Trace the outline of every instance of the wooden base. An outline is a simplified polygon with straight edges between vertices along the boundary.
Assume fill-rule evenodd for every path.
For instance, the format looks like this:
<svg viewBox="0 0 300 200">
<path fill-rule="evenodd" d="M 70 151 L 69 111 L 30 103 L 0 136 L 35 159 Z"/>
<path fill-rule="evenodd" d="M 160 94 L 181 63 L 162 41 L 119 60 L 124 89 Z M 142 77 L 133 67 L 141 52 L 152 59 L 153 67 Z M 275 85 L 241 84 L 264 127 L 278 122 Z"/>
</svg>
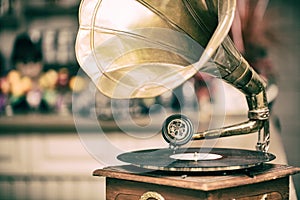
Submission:
<svg viewBox="0 0 300 200">
<path fill-rule="evenodd" d="M 93 176 L 106 176 L 106 200 L 146 200 L 150 199 L 161 200 L 174 200 L 178 199 L 193 200 L 205 199 L 210 200 L 222 199 L 249 200 L 271 199 L 282 200 L 289 199 L 289 176 L 296 173 L 300 172 L 300 168 L 282 165 L 264 164 L 264 165 L 246 170 L 241 170 L 232 172 L 208 173 L 174 173 L 158 171 L 146 171 L 143 169 L 128 165 L 111 167 L 95 170 Z"/>
</svg>

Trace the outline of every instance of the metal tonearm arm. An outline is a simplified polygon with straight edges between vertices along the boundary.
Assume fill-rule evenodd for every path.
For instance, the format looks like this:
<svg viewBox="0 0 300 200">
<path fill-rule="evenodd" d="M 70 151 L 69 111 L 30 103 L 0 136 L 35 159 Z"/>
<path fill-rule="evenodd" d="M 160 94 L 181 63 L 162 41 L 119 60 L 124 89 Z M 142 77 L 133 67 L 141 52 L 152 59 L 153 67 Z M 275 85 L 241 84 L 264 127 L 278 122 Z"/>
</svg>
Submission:
<svg viewBox="0 0 300 200">
<path fill-rule="evenodd" d="M 258 141 L 256 147 L 256 149 L 260 151 L 267 152 L 269 147 L 270 140 L 269 125 L 268 120 L 250 119 L 247 121 L 242 123 L 229 126 L 218 129 L 209 130 L 201 132 L 194 133 L 192 139 L 195 140 L 208 139 L 212 139 L 222 137 L 226 137 L 230 136 L 246 134 L 253 133 L 258 131 L 259 132 Z"/>
<path fill-rule="evenodd" d="M 269 114 L 268 103 L 265 90 L 266 84 L 264 80 L 259 76 L 249 64 L 236 49 L 230 39 L 226 38 L 221 46 L 211 60 L 217 65 L 220 76 L 217 76 L 239 90 L 246 96 L 248 107 L 248 121 L 216 129 L 199 132 L 194 133 L 188 120 L 185 116 L 180 115 L 168 117 L 163 126 L 162 132 L 165 139 L 171 146 L 176 147 L 185 144 L 192 139 L 195 140 L 208 139 L 238 135 L 253 133 L 258 131 L 258 139 L 256 149 L 263 152 L 268 152 L 270 142 L 269 121 Z M 212 72 L 211 75 L 215 75 Z"/>
</svg>

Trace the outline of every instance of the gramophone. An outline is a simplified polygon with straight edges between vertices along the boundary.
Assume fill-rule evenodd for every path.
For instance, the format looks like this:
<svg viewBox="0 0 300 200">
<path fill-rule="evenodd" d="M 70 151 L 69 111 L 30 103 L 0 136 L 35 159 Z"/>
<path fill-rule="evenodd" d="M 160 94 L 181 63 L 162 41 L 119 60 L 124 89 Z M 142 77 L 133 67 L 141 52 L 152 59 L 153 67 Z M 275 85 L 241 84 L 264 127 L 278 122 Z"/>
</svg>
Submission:
<svg viewBox="0 0 300 200">
<path fill-rule="evenodd" d="M 248 104 L 248 121 L 237 124 L 201 132 L 194 132 L 191 120 L 186 115 L 178 114 L 169 116 L 162 125 L 162 136 L 169 143 L 171 148 L 165 149 L 151 149 L 126 153 L 118 156 L 119 160 L 144 168 L 174 171 L 210 171 L 247 168 L 275 159 L 275 156 L 268 152 L 270 140 L 268 103 L 265 89 L 266 83 L 254 70 L 235 47 L 228 34 L 234 17 L 236 4 L 236 0 L 213 0 L 209 1 L 191 0 L 115 0 L 89 1 L 82 1 L 80 6 L 79 21 L 80 25 L 76 43 L 76 56 L 81 67 L 95 84 L 99 91 L 111 98 L 122 99 L 144 98 L 155 97 L 173 89 L 182 84 L 200 71 L 223 80 L 244 94 Z M 192 140 L 198 140 L 254 133 L 258 132 L 258 139 L 255 151 L 245 150 L 214 148 L 210 149 L 202 148 L 181 148 Z"/>
</svg>

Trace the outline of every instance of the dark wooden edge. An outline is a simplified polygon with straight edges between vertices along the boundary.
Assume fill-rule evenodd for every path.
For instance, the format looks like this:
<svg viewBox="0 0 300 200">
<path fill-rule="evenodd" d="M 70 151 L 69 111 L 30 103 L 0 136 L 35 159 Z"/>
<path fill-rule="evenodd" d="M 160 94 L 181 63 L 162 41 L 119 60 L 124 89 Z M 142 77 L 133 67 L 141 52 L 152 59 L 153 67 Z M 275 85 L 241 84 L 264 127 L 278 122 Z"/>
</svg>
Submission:
<svg viewBox="0 0 300 200">
<path fill-rule="evenodd" d="M 208 191 L 228 188 L 268 181 L 289 176 L 295 174 L 300 173 L 300 168 L 286 165 L 270 164 L 264 164 L 267 166 L 267 170 L 259 171 L 254 172 L 252 177 L 244 173 L 231 175 L 218 175 L 217 179 L 215 175 L 209 175 L 209 181 L 206 182 L 202 181 L 200 175 L 187 178 L 183 176 L 173 176 L 169 173 L 165 176 L 161 174 L 159 176 L 155 173 L 143 173 L 143 169 L 140 169 L 140 171 L 129 171 L 128 165 L 108 167 L 101 169 L 97 169 L 93 171 L 93 176 L 102 176 L 106 177 L 126 180 L 164 185 L 172 186 L 182 188 L 193 189 L 205 191 Z M 216 178 L 216 181 L 213 180 Z M 219 177 L 221 176 L 221 180 Z M 205 175 L 201 176 L 204 177 Z"/>
</svg>

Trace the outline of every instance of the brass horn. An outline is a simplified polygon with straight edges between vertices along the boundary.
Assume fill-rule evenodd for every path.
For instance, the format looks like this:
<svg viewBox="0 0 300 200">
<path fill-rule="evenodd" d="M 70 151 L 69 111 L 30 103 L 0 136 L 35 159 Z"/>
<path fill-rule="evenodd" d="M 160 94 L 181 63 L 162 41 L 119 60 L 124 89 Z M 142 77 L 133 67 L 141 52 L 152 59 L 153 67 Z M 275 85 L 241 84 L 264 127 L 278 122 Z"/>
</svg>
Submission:
<svg viewBox="0 0 300 200">
<path fill-rule="evenodd" d="M 200 70 L 213 76 L 217 76 L 242 92 L 246 97 L 249 110 L 248 121 L 228 127 L 196 133 L 187 132 L 184 142 L 180 143 L 177 133 L 181 131 L 179 126 L 177 131 L 170 132 L 167 127 L 173 123 L 177 123 L 178 119 L 174 117 L 166 123 L 162 130 L 165 140 L 175 146 L 181 145 L 188 142 L 190 138 L 197 139 L 221 137 L 259 132 L 256 149 L 265 152 L 269 149 L 269 113 L 264 82 L 237 50 L 228 35 L 234 16 L 236 4 L 236 0 L 105 0 L 82 0 L 79 15 L 79 29 L 76 42 L 76 56 L 81 67 L 89 76 L 102 93 L 112 98 L 143 98 L 157 96 L 180 85 Z M 190 127 L 189 120 L 180 116 L 181 126 L 186 123 Z M 212 63 L 217 67 L 213 70 L 208 63 Z"/>
</svg>

